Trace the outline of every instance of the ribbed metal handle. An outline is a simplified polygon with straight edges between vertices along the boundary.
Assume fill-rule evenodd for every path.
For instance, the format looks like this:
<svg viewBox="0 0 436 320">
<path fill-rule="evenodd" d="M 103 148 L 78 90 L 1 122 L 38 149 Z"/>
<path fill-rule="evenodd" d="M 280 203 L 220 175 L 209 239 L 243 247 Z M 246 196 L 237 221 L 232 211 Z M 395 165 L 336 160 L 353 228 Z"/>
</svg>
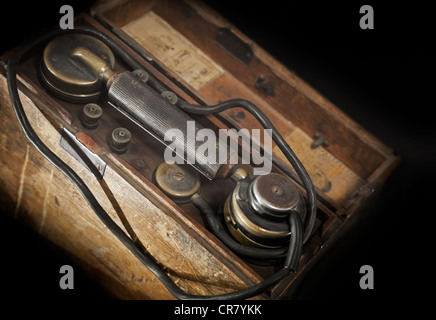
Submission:
<svg viewBox="0 0 436 320">
<path fill-rule="evenodd" d="M 195 121 L 185 113 L 169 102 L 157 92 L 129 72 L 125 72 L 115 76 L 108 90 L 108 97 L 111 104 L 120 109 L 136 120 L 135 122 L 161 142 L 168 146 L 173 143 L 170 141 L 164 141 L 165 133 L 172 129 L 176 129 L 180 130 L 176 138 L 183 146 L 184 154 L 178 154 L 185 159 L 195 159 L 195 163 L 191 163 L 203 174 L 210 179 L 215 178 L 221 166 L 217 161 L 210 163 L 204 154 L 196 152 L 199 146 L 205 142 L 189 141 L 187 137 L 196 137 L 199 130 L 204 129 L 201 125 L 195 122 L 195 129 L 188 133 L 187 121 Z M 216 155 L 218 160 L 218 145 L 216 145 Z"/>
</svg>

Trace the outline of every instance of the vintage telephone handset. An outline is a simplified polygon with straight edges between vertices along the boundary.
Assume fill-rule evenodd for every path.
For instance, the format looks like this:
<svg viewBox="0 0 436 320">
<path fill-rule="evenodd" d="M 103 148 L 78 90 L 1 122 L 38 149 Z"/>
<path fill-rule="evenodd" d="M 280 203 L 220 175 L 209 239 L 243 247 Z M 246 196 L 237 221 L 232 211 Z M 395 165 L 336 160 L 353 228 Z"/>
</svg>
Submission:
<svg viewBox="0 0 436 320">
<path fill-rule="evenodd" d="M 259 294 L 276 284 L 288 274 L 297 270 L 303 244 L 308 240 L 315 222 L 317 199 L 315 189 L 307 172 L 290 147 L 262 111 L 251 102 L 241 99 L 225 101 L 213 106 L 199 106 L 191 104 L 179 97 L 172 103 L 160 94 L 169 90 L 163 84 L 143 70 L 141 66 L 116 43 L 106 35 L 95 29 L 81 26 L 71 30 L 57 30 L 47 33 L 16 51 L 8 61 L 7 76 L 10 99 L 17 118 L 26 136 L 41 154 L 71 180 L 103 223 L 166 287 L 177 299 L 245 299 Z M 165 271 L 120 228 L 105 211 L 79 176 L 41 141 L 32 128 L 27 118 L 18 95 L 16 76 L 17 66 L 24 56 L 35 47 L 47 42 L 41 64 L 41 77 L 51 92 L 61 99 L 72 101 L 93 101 L 104 91 L 110 104 L 144 130 L 163 143 L 165 131 L 172 128 L 186 130 L 186 122 L 193 120 L 188 114 L 212 114 L 236 107 L 240 107 L 251 113 L 265 129 L 271 129 L 273 139 L 295 170 L 306 192 L 307 205 L 295 185 L 287 176 L 277 173 L 254 176 L 238 165 L 228 165 L 198 160 L 191 165 L 209 179 L 230 178 L 236 182 L 236 188 L 228 198 L 224 207 L 225 227 L 206 200 L 197 193 L 198 181 L 190 170 L 185 168 L 185 174 L 194 178 L 184 180 L 183 188 L 187 186 L 187 193 L 174 192 L 165 174 L 174 170 L 176 165 L 164 163 L 156 169 L 153 182 L 175 201 L 190 201 L 201 210 L 211 231 L 233 251 L 247 258 L 264 259 L 285 258 L 283 268 L 273 275 L 259 283 L 248 288 L 232 293 L 209 296 L 201 296 L 188 294 L 178 287 Z M 120 59 L 134 71 L 120 73 L 114 72 L 115 56 Z M 185 159 L 198 148 L 198 144 L 190 144 L 182 138 L 184 154 L 178 155 Z M 97 169 L 93 171 L 97 179 L 103 179 Z M 200 126 L 196 125 L 195 130 L 201 130 Z"/>
</svg>

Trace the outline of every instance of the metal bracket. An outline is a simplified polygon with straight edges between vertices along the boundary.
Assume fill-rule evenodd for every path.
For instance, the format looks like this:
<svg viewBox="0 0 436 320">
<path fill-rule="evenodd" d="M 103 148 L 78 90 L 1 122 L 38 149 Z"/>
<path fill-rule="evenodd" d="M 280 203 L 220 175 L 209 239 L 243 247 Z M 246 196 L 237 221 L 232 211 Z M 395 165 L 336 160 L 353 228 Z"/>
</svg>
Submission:
<svg viewBox="0 0 436 320">
<path fill-rule="evenodd" d="M 101 179 L 104 175 L 106 166 L 107 165 L 99 156 L 92 152 L 76 138 L 74 134 L 67 130 L 68 129 L 63 128 L 61 137 L 60 142 L 60 146 L 65 150 L 83 165 L 91 172 L 95 174 L 98 173 L 100 175 L 96 177 Z"/>
<path fill-rule="evenodd" d="M 260 75 L 257 79 L 256 83 L 255 83 L 254 87 L 265 94 L 269 96 L 274 96 L 275 94 L 274 90 L 274 86 L 272 82 L 266 80 L 264 75 Z"/>
<path fill-rule="evenodd" d="M 354 193 L 349 196 L 348 200 L 352 200 L 356 198 L 356 197 L 360 195 L 366 197 L 367 197 L 373 193 L 374 193 L 375 189 L 373 185 L 370 182 L 366 181 L 361 185 L 360 185 Z"/>
<path fill-rule="evenodd" d="M 318 133 L 317 132 L 314 136 L 314 137 L 316 140 L 311 144 L 311 148 L 314 149 L 318 148 L 320 146 L 327 147 L 329 144 L 327 140 L 321 135 Z"/>
<path fill-rule="evenodd" d="M 250 45 L 242 40 L 228 28 L 219 28 L 214 40 L 218 43 L 231 53 L 242 62 L 247 65 L 249 65 L 254 55 L 253 51 Z"/>
</svg>

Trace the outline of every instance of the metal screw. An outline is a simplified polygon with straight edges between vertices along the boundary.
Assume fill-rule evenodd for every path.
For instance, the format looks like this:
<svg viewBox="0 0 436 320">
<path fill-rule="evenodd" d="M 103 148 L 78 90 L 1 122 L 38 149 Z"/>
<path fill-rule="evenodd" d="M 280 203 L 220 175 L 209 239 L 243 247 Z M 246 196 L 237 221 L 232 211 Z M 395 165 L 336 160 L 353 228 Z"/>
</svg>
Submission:
<svg viewBox="0 0 436 320">
<path fill-rule="evenodd" d="M 119 127 L 121 128 L 116 128 L 112 133 L 111 146 L 110 146 L 112 151 L 119 154 L 125 153 L 127 151 L 127 147 L 131 139 L 131 134 L 127 129 L 123 128 Z"/>
<path fill-rule="evenodd" d="M 327 140 L 322 136 L 320 134 L 316 133 L 314 136 L 316 140 L 311 144 L 311 148 L 314 149 L 320 147 L 318 146 L 322 146 L 327 147 L 329 144 Z"/>
<path fill-rule="evenodd" d="M 275 94 L 274 87 L 273 83 L 271 81 L 267 81 L 264 75 L 259 75 L 254 86 L 254 87 L 267 95 L 272 96 Z"/>
<path fill-rule="evenodd" d="M 132 72 L 134 76 L 136 76 L 140 81 L 144 83 L 148 82 L 149 78 L 149 74 L 144 70 L 140 69 L 137 69 Z"/>
<path fill-rule="evenodd" d="M 176 172 L 173 176 L 177 181 L 183 181 L 184 179 L 184 174 L 180 172 Z"/>
<path fill-rule="evenodd" d="M 280 186 L 276 185 L 273 185 L 272 188 L 273 193 L 278 195 L 282 195 L 283 194 L 283 190 Z"/>
<path fill-rule="evenodd" d="M 83 126 L 89 129 L 97 128 L 99 119 L 102 115 L 102 108 L 98 105 L 94 103 L 90 103 L 85 105 L 83 109 L 81 121 Z"/>
<path fill-rule="evenodd" d="M 177 95 L 173 92 L 169 91 L 165 91 L 161 93 L 162 96 L 168 100 L 171 104 L 175 105 L 177 103 L 178 99 Z"/>
</svg>

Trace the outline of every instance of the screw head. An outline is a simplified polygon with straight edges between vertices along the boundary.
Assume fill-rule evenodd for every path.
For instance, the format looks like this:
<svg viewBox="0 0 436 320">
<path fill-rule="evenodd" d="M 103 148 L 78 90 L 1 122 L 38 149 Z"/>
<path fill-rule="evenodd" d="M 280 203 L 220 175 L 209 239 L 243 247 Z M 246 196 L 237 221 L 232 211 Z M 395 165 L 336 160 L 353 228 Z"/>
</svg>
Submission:
<svg viewBox="0 0 436 320">
<path fill-rule="evenodd" d="M 177 95 L 173 92 L 169 91 L 165 91 L 160 94 L 169 101 L 173 105 L 177 103 L 178 99 Z"/>
<path fill-rule="evenodd" d="M 98 104 L 92 103 L 90 103 L 85 105 L 82 111 L 82 118 L 81 118 L 83 126 L 89 129 L 91 129 L 97 127 L 99 118 L 102 116 L 102 109 Z"/>
<path fill-rule="evenodd" d="M 113 130 L 111 137 L 111 150 L 117 153 L 121 154 L 126 152 L 127 151 L 127 147 L 131 139 L 131 135 L 130 131 L 125 128 L 120 127 Z"/>
<path fill-rule="evenodd" d="M 144 83 L 148 82 L 150 75 L 149 77 L 149 73 L 144 70 L 140 69 L 137 69 L 132 72 L 135 77 L 140 81 Z"/>
<path fill-rule="evenodd" d="M 200 188 L 200 180 L 199 173 L 193 168 L 186 164 L 180 165 L 176 163 L 172 163 L 162 162 L 156 169 L 153 175 L 153 180 L 156 185 L 176 203 L 186 203 L 190 201 L 191 197 L 199 192 Z"/>
</svg>

